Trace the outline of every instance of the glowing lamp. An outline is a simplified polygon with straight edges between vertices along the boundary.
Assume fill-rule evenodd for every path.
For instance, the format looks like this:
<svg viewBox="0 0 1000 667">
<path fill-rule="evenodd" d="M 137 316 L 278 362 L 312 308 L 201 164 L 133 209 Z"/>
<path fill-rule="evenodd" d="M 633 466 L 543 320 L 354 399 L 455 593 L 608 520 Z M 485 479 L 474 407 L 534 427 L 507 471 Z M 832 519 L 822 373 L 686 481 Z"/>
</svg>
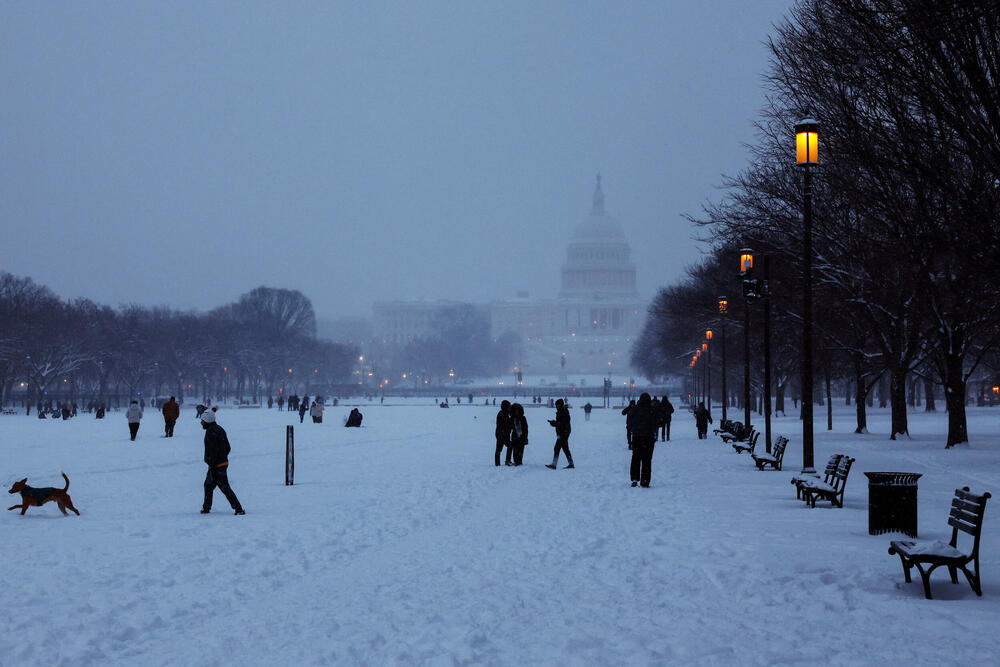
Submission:
<svg viewBox="0 0 1000 667">
<path fill-rule="evenodd" d="M 813 119 L 804 119 L 795 124 L 796 146 L 796 163 L 801 166 L 813 166 L 818 164 L 818 136 L 819 122 Z"/>
<path fill-rule="evenodd" d="M 711 341 L 713 337 L 713 331 L 711 330 L 706 330 L 706 340 Z"/>
<path fill-rule="evenodd" d="M 1000 394 L 1000 386 L 993 386 L 992 388 L 992 392 L 995 394 Z"/>
<path fill-rule="evenodd" d="M 702 351 L 707 351 L 708 347 L 708 343 L 707 342 L 703 342 L 701 347 Z"/>
<path fill-rule="evenodd" d="M 728 301 L 726 296 L 720 296 L 718 300 L 719 315 L 726 315 L 728 312 Z"/>
<path fill-rule="evenodd" d="M 753 251 L 748 248 L 740 249 L 740 275 L 746 275 L 753 270 Z"/>
</svg>

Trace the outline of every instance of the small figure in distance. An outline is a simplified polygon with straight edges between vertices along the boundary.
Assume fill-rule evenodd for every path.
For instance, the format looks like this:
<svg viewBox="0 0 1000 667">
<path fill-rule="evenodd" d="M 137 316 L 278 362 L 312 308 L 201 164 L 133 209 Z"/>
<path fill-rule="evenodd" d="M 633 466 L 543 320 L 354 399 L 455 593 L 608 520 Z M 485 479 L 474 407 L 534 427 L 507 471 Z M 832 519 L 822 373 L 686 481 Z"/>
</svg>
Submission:
<svg viewBox="0 0 1000 667">
<path fill-rule="evenodd" d="M 360 427 L 362 422 L 363 416 L 357 408 L 352 408 L 352 409 L 345 423 L 345 427 Z"/>
</svg>

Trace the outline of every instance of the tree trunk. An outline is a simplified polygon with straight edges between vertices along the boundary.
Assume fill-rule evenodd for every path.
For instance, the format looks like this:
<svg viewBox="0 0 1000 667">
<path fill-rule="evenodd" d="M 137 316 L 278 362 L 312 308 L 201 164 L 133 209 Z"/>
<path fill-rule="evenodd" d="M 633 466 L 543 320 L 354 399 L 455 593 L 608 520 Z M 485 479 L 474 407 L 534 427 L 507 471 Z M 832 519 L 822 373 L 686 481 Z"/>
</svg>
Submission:
<svg viewBox="0 0 1000 667">
<path fill-rule="evenodd" d="M 958 444 L 968 442 L 968 438 L 965 403 L 966 399 L 966 386 L 963 375 L 963 356 L 955 354 L 946 354 L 945 401 L 948 407 L 948 431 L 946 449 Z"/>
<path fill-rule="evenodd" d="M 924 396 L 924 408 L 925 412 L 936 412 L 934 389 L 934 383 L 930 379 L 925 377 L 923 380 Z"/>
<path fill-rule="evenodd" d="M 887 399 L 888 397 L 886 389 L 886 384 L 884 376 L 879 379 L 878 388 L 879 408 L 885 408 L 887 405 Z"/>
<path fill-rule="evenodd" d="M 831 385 L 831 381 L 829 365 L 827 363 L 824 373 L 827 413 L 827 429 L 828 431 L 832 430 L 833 419 L 832 416 L 832 406 Z"/>
<path fill-rule="evenodd" d="M 890 439 L 895 440 L 897 435 L 908 434 L 906 403 L 906 373 L 901 369 L 896 367 L 891 370 L 890 383 L 891 423 L 891 432 Z"/>
<path fill-rule="evenodd" d="M 785 408 L 784 404 L 785 398 L 785 385 L 782 383 L 778 383 L 776 389 L 775 414 L 780 412 L 783 416 L 785 413 Z"/>
<path fill-rule="evenodd" d="M 855 399 L 857 426 L 855 432 L 857 434 L 867 433 L 867 424 L 866 409 L 868 394 L 860 361 L 854 361 L 855 378 L 856 400 Z"/>
<path fill-rule="evenodd" d="M 906 387 L 907 385 L 907 403 L 909 407 L 916 407 L 916 401 L 915 403 L 916 393 L 916 380 L 912 375 L 907 378 Z"/>
</svg>

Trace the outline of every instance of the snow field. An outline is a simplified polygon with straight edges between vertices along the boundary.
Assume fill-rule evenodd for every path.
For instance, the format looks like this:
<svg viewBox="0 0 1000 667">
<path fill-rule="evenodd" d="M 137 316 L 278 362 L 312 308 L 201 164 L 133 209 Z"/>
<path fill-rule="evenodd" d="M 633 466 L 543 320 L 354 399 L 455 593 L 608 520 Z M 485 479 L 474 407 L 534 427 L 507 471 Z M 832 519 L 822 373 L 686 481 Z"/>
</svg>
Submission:
<svg viewBox="0 0 1000 667">
<path fill-rule="evenodd" d="M 8 556 L 0 575 L 6 603 L 0 611 L 0 664 L 550 664 L 859 664 L 909 661 L 918 664 L 996 664 L 1000 621 L 1000 527 L 995 498 L 988 504 L 982 544 L 983 598 L 939 569 L 931 580 L 935 600 L 924 601 L 919 580 L 905 585 L 899 561 L 885 552 L 894 535 L 868 536 L 866 470 L 902 470 L 924 473 L 919 484 L 920 537 L 948 540 L 947 510 L 954 487 L 1000 492 L 1000 410 L 970 409 L 971 446 L 944 451 L 945 415 L 911 414 L 912 439 L 888 441 L 888 414 L 872 410 L 869 435 L 852 435 L 852 408 L 838 406 L 834 432 L 817 429 L 816 465 L 838 451 L 857 457 L 847 485 L 846 508 L 807 508 L 788 481 L 801 464 L 800 425 L 794 418 L 777 418 L 773 432 L 790 437 L 784 472 L 762 472 L 715 437 L 700 442 L 687 412 L 675 412 L 672 442 L 656 444 L 651 489 L 630 488 L 623 419 L 617 411 L 595 409 L 590 422 L 572 409 L 575 470 L 547 471 L 554 439 L 551 409 L 527 407 L 531 439 L 522 468 L 493 467 L 493 407 L 388 400 L 386 406 L 362 403 L 363 429 L 341 428 L 350 406 L 329 407 L 321 425 L 301 424 L 289 411 L 219 409 L 232 444 L 230 480 L 248 515 L 236 518 L 217 491 L 212 515 L 199 515 L 204 475 L 202 431 L 190 410 L 184 409 L 173 439 L 162 439 L 162 417 L 148 409 L 136 442 L 131 444 L 122 412 L 55 423 L 21 416 L 0 418 L 3 482 L 62 487 L 62 469 L 81 517 L 63 517 L 53 504 L 4 515 L 1 531 Z M 285 424 L 296 425 L 296 484 L 283 486 Z"/>
</svg>

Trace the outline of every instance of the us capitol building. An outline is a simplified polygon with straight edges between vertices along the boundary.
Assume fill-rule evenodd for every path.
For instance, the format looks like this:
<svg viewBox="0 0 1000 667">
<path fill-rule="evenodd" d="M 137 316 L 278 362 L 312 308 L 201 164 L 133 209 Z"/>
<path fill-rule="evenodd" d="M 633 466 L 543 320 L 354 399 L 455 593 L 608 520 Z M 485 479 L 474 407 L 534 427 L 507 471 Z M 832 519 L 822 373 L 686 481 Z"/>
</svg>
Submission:
<svg viewBox="0 0 1000 667">
<path fill-rule="evenodd" d="M 576 227 L 567 248 L 566 260 L 561 269 L 561 286 L 556 299 L 531 300 L 525 292 L 510 300 L 496 301 L 482 307 L 488 311 L 492 336 L 496 339 L 510 331 L 521 341 L 522 356 L 516 367 L 526 375 L 549 375 L 553 380 L 584 374 L 629 373 L 630 348 L 642 329 L 647 304 L 640 300 L 636 285 L 636 269 L 630 258 L 630 246 L 620 223 L 606 211 L 600 178 L 598 174 L 590 213 Z M 374 324 L 377 335 L 385 345 L 402 344 L 428 334 L 435 310 L 456 302 L 396 301 L 375 303 Z"/>
</svg>

